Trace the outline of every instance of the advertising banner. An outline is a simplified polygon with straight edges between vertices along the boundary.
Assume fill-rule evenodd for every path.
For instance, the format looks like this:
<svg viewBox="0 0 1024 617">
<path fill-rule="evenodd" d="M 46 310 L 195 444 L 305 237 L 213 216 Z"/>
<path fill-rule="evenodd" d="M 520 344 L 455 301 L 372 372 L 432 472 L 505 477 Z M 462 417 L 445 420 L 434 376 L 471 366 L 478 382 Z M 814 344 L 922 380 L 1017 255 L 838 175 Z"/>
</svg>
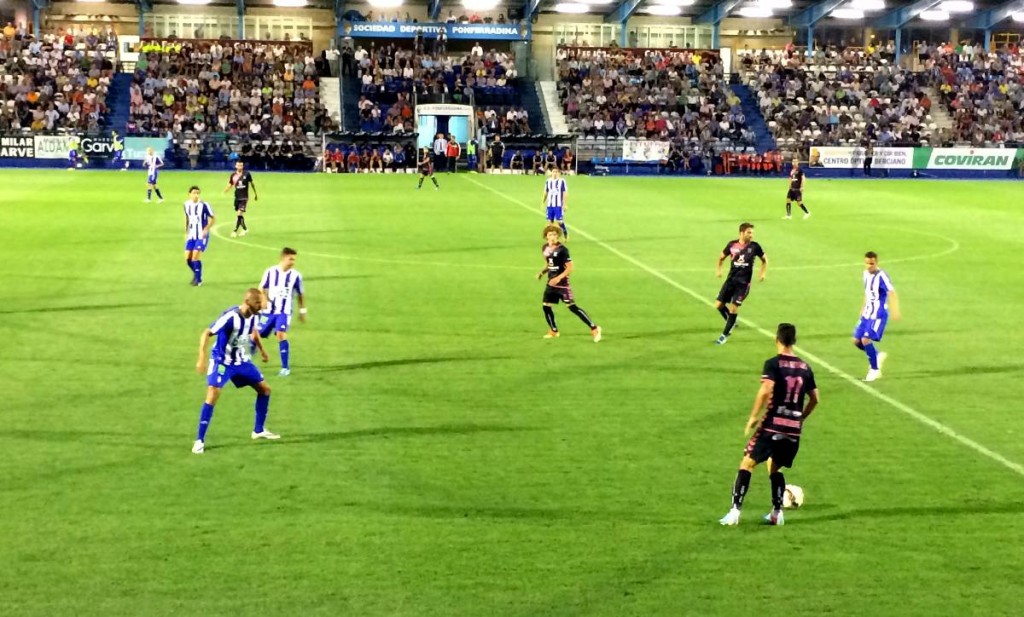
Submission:
<svg viewBox="0 0 1024 617">
<path fill-rule="evenodd" d="M 435 39 L 441 30 L 445 30 L 449 40 L 469 39 L 476 40 L 497 40 L 520 41 L 528 39 L 529 31 L 524 25 L 514 24 L 465 24 L 390 22 L 346 22 L 343 28 L 344 35 L 356 38 L 414 38 L 418 31 L 424 38 Z"/>
<path fill-rule="evenodd" d="M 809 165 L 816 168 L 839 169 L 855 169 L 863 167 L 866 149 L 862 147 L 811 147 Z M 872 165 L 873 169 L 912 169 L 914 162 L 914 148 L 904 147 L 875 147 L 873 152 Z"/>
<path fill-rule="evenodd" d="M 124 140 L 124 152 L 123 159 L 129 161 L 141 161 L 145 159 L 147 148 L 152 147 L 157 154 L 163 157 L 169 145 L 169 140 L 165 137 L 126 137 Z"/>
<path fill-rule="evenodd" d="M 35 157 L 35 141 L 33 136 L 2 136 L 0 139 L 0 158 L 22 158 L 29 159 Z"/>
<path fill-rule="evenodd" d="M 926 161 L 925 168 L 929 170 L 961 170 L 990 171 L 1009 170 L 1013 168 L 1014 161 L 1020 157 L 1020 150 L 1011 148 L 921 148 L 921 154 L 928 154 L 927 159 L 920 155 L 921 162 Z"/>
<path fill-rule="evenodd" d="M 646 140 L 623 140 L 623 159 L 627 161 L 650 162 L 658 162 L 668 158 L 671 145 L 670 142 Z"/>
<path fill-rule="evenodd" d="M 72 136 L 68 135 L 36 135 L 34 139 L 35 159 L 67 159 Z"/>
<path fill-rule="evenodd" d="M 415 110 L 418 115 L 451 116 L 473 116 L 473 107 L 469 105 L 447 104 L 421 104 L 416 106 Z"/>
</svg>

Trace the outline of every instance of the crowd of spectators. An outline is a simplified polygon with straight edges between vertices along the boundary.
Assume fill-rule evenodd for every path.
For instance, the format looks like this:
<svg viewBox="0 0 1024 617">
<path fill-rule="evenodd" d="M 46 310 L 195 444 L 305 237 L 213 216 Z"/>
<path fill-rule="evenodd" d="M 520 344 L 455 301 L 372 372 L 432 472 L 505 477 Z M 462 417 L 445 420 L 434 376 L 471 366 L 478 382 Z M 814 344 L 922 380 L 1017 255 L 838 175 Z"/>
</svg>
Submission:
<svg viewBox="0 0 1024 617">
<path fill-rule="evenodd" d="M 961 45 L 944 44 L 919 48 L 918 53 L 927 75 L 938 90 L 941 101 L 952 117 L 952 139 L 958 143 L 982 146 L 999 144 L 1007 142 L 1018 143 L 1024 142 L 1024 90 L 1020 80 L 1024 72 L 1024 57 L 1015 46 L 988 53 L 979 45 L 966 43 Z"/>
<path fill-rule="evenodd" d="M 754 143 L 755 136 L 748 126 L 738 98 L 727 88 L 722 64 L 716 52 L 689 50 L 648 50 L 559 47 L 556 53 L 560 99 L 572 129 L 585 135 L 690 140 L 711 144 L 749 145 Z"/>
<path fill-rule="evenodd" d="M 530 134 L 529 115 L 527 111 L 521 107 L 509 106 L 505 107 L 477 107 L 476 116 L 478 128 L 483 132 L 490 135 L 521 136 Z"/>
<path fill-rule="evenodd" d="M 925 90 L 928 80 L 926 76 L 892 64 L 878 52 L 868 53 L 864 50 L 824 51 L 809 56 L 802 52 L 756 52 L 744 54 L 741 59 L 746 83 L 756 95 L 760 109 L 776 139 L 788 145 L 814 146 L 859 145 L 869 142 L 882 146 L 917 146 L 938 138 L 937 127 L 930 114 L 932 103 Z"/>
<path fill-rule="evenodd" d="M 366 131 L 384 131 L 398 133 L 400 121 L 402 130 L 411 131 L 412 100 L 469 104 L 511 105 L 519 102 L 515 86 L 518 74 L 515 65 L 515 54 L 509 51 L 485 50 L 478 42 L 467 52 L 449 52 L 444 39 L 426 40 L 417 36 L 411 48 L 402 48 L 393 42 L 385 45 L 354 46 L 344 43 L 342 49 L 342 74 L 357 77 L 360 82 L 360 129 Z"/>
<path fill-rule="evenodd" d="M 105 33 L 95 28 L 87 31 L 81 28 L 48 32 L 37 38 L 28 33 L 23 23 L 17 26 L 8 22 L 0 34 L 0 133 L 21 131 L 52 132 L 61 130 L 98 131 L 107 111 L 107 95 L 116 62 L 116 36 L 109 28 Z"/>
<path fill-rule="evenodd" d="M 143 42 L 130 90 L 130 120 L 126 131 L 130 134 L 163 134 L 205 136 L 218 133 L 259 141 L 272 136 L 285 137 L 336 130 L 337 125 L 319 99 L 319 73 L 311 44 L 304 42 L 280 42 L 178 40 Z"/>
</svg>

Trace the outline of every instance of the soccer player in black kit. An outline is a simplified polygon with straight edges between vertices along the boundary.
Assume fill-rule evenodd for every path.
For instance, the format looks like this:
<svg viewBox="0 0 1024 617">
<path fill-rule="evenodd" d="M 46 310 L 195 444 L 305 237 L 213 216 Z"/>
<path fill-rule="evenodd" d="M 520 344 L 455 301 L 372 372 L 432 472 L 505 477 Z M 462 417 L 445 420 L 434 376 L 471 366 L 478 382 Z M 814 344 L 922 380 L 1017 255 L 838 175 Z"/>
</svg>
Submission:
<svg viewBox="0 0 1024 617">
<path fill-rule="evenodd" d="M 242 161 L 236 161 L 235 170 L 230 177 L 229 182 L 224 192 L 234 189 L 234 208 L 236 212 L 236 226 L 230 237 L 244 236 L 248 233 L 245 219 L 250 187 L 252 191 L 254 200 L 258 201 L 258 196 L 255 189 L 254 180 Z"/>
<path fill-rule="evenodd" d="M 809 217 L 810 213 L 804 204 L 802 196 L 805 176 L 804 172 L 800 167 L 799 159 L 794 158 L 792 162 L 792 169 L 789 176 L 790 182 L 786 202 L 786 215 L 783 219 L 791 219 L 792 205 L 793 201 L 797 202 L 798 206 L 804 211 L 804 219 Z"/>
<path fill-rule="evenodd" d="M 760 386 L 745 428 L 745 435 L 751 436 L 745 449 L 733 488 L 731 510 L 719 521 L 723 525 L 738 525 L 742 506 L 749 487 L 752 473 L 758 464 L 768 461 L 772 503 L 772 510 L 764 519 L 770 525 L 784 525 L 782 508 L 786 482 L 781 468 L 791 468 L 798 452 L 803 424 L 818 405 L 820 400 L 812 369 L 806 362 L 794 355 L 792 347 L 796 344 L 796 328 L 793 324 L 783 323 L 778 326 L 775 342 L 778 354 L 765 362 Z"/>
<path fill-rule="evenodd" d="M 716 269 L 716 277 L 722 277 L 722 264 L 727 259 L 731 259 L 730 271 L 718 295 L 715 307 L 721 314 L 726 323 L 723 332 L 715 343 L 720 345 L 726 343 L 735 326 L 739 308 L 749 294 L 755 258 L 759 258 L 761 262 L 759 280 L 764 281 L 766 276 L 767 260 L 764 251 L 758 243 L 753 241 L 754 225 L 745 221 L 739 227 L 739 238 L 728 243 L 719 256 Z"/>
<path fill-rule="evenodd" d="M 568 277 L 573 270 L 573 264 L 567 247 L 561 243 L 561 228 L 557 225 L 547 225 L 544 230 L 545 244 L 542 248 L 545 266 L 536 277 L 540 280 L 547 272 L 548 278 L 543 297 L 543 311 L 550 331 L 543 338 L 548 339 L 559 338 L 559 333 L 556 323 L 553 307 L 562 301 L 573 313 L 590 328 L 594 343 L 600 342 L 602 335 L 602 329 L 592 321 L 584 310 L 576 305 Z"/>
<path fill-rule="evenodd" d="M 418 191 L 422 186 L 425 179 L 429 176 L 434 185 L 436 191 L 440 189 L 436 178 L 434 175 L 433 162 L 431 158 L 431 152 L 425 147 L 421 149 L 418 163 L 419 177 L 417 189 Z"/>
</svg>

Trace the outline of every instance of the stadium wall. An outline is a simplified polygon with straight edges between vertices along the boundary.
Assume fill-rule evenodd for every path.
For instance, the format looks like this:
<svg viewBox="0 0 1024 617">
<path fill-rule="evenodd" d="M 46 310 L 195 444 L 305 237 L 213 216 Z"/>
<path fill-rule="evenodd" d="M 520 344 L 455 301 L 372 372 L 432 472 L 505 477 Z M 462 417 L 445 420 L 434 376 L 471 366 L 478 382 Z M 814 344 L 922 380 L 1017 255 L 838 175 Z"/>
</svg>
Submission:
<svg viewBox="0 0 1024 617">
<path fill-rule="evenodd" d="M 55 2 L 44 14 L 44 28 L 51 29 L 72 27 L 101 28 L 111 24 L 119 35 L 138 35 L 139 14 L 134 4 L 65 2 Z M 313 21 L 311 39 L 316 53 L 328 48 L 336 33 L 334 12 L 327 9 L 306 8 L 302 9 L 290 9 L 271 7 L 251 7 L 246 9 L 246 16 L 277 17 L 294 17 Z M 182 5 L 159 4 L 154 6 L 153 15 L 195 15 L 198 8 L 201 15 L 219 17 L 237 24 L 237 11 L 234 7 L 218 6 L 195 7 Z M 179 38 L 191 38 L 190 33 L 178 31 Z M 246 38 L 259 39 L 258 33 L 246 33 Z"/>
</svg>

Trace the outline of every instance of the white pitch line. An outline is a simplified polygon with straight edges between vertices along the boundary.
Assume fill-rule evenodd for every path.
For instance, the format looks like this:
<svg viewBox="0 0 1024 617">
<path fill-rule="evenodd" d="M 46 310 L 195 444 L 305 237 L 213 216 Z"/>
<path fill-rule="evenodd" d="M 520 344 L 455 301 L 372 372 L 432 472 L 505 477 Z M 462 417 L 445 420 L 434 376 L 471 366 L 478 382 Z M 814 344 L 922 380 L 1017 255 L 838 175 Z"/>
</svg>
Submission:
<svg viewBox="0 0 1024 617">
<path fill-rule="evenodd" d="M 995 461 L 1019 475 L 1024 476 L 1024 465 L 1015 462 L 962 434 L 952 428 L 869 386 L 864 382 L 845 372 L 802 347 L 795 347 L 801 356 L 824 368 L 829 372 L 864 392 L 878 399 L 923 424 L 952 439 L 982 455 Z M 713 308 L 714 303 L 693 290 L 631 256 L 604 242 L 574 225 L 572 233 L 583 237 L 649 274 L 691 297 L 701 303 Z M 543 211 L 505 194 L 470 177 L 465 177 L 468 181 L 534 213 L 543 215 Z M 741 317 L 737 320 L 746 326 L 759 332 L 770 339 L 774 339 L 775 334 L 761 327 L 748 319 Z"/>
</svg>

